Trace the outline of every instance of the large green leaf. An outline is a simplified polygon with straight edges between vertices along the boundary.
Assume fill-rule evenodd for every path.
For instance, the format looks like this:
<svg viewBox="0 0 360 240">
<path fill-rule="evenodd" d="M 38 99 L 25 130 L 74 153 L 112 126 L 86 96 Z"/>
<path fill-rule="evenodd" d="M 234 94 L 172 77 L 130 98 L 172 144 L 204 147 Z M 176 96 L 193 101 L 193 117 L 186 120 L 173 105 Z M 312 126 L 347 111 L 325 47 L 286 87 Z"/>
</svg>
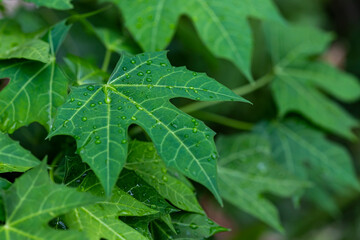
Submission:
<svg viewBox="0 0 360 240">
<path fill-rule="evenodd" d="M 175 31 L 178 20 L 181 15 L 186 15 L 191 18 L 201 38 L 210 51 L 216 56 L 230 60 L 250 79 L 252 79 L 250 71 L 252 47 L 252 33 L 247 21 L 248 17 L 264 18 L 273 20 L 280 24 L 282 20 L 272 2 L 268 0 L 225 0 L 221 1 L 215 0 L 152 0 L 148 1 L 136 0 L 109 0 L 121 8 L 125 20 L 125 24 L 145 51 L 156 51 L 164 49 L 169 43 Z"/>
<path fill-rule="evenodd" d="M 229 230 L 218 225 L 209 219 L 205 216 L 200 214 L 186 213 L 176 213 L 171 215 L 175 229 L 175 233 L 169 230 L 163 223 L 156 221 L 152 223 L 152 228 L 154 239 L 158 240 L 177 239 L 185 240 L 206 239 L 217 233 L 227 231 Z"/>
<path fill-rule="evenodd" d="M 72 1 L 70 0 L 34 0 L 25 0 L 26 2 L 30 2 L 34 3 L 39 6 L 43 6 L 45 7 L 52 8 L 60 10 L 65 10 L 73 8 L 73 6 L 70 2 Z"/>
<path fill-rule="evenodd" d="M 41 162 L 29 152 L 21 147 L 19 143 L 13 140 L 5 134 L 0 133 L 0 173 L 7 172 L 23 172 L 39 164 Z"/>
<path fill-rule="evenodd" d="M 8 240 L 47 239 L 86 239 L 80 233 L 71 230 L 67 231 L 57 231 L 48 227 L 48 222 L 57 215 L 63 214 L 77 207 L 93 203 L 98 199 L 88 194 L 84 193 L 80 193 L 74 189 L 69 188 L 62 185 L 53 184 L 48 176 L 45 163 L 26 173 L 16 180 L 12 186 L 2 194 L 6 212 L 6 218 L 5 225 L 0 226 L 0 238 Z"/>
<path fill-rule="evenodd" d="M 276 208 L 272 203 L 263 196 L 264 193 L 270 193 L 285 197 L 291 197 L 303 190 L 308 184 L 306 182 L 298 180 L 283 168 L 282 168 L 272 159 L 270 145 L 266 139 L 253 134 L 245 134 L 241 135 L 222 137 L 217 140 L 217 146 L 221 157 L 219 160 L 219 183 L 222 197 L 234 205 L 254 216 L 262 220 L 279 231 L 283 231 Z"/>
<path fill-rule="evenodd" d="M 22 58 L 25 59 L 34 60 L 46 63 L 50 61 L 49 50 L 49 44 L 46 42 L 38 39 L 35 34 L 28 33 L 24 33 L 19 25 L 15 21 L 4 19 L 0 21 L 0 39 L 1 43 L 0 48 L 0 59 Z"/>
<path fill-rule="evenodd" d="M 152 143 L 133 141 L 130 145 L 127 161 L 125 168 L 132 170 L 150 185 L 154 187 L 164 198 L 169 200 L 173 205 L 183 210 L 192 212 L 203 213 L 203 211 L 197 200 L 193 190 L 181 181 L 169 174 L 164 163 L 158 155 Z"/>
<path fill-rule="evenodd" d="M 360 98 L 360 85 L 356 79 L 333 68 L 323 63 L 306 60 L 311 56 L 320 54 L 324 50 L 331 39 L 330 35 L 318 31 L 314 29 L 308 28 L 278 25 L 271 23 L 267 23 L 264 27 L 268 46 L 275 65 L 275 76 L 272 85 L 272 89 L 277 106 L 278 105 L 280 117 L 290 112 L 296 112 L 303 115 L 316 124 L 341 136 L 349 138 L 354 138 L 351 128 L 357 126 L 358 122 L 341 107 L 336 103 L 328 98 L 322 91 L 326 92 L 341 100 L 349 102 Z"/>
<path fill-rule="evenodd" d="M 359 184 L 356 177 L 354 169 L 351 162 L 351 158 L 344 148 L 330 141 L 319 131 L 312 129 L 302 122 L 291 120 L 282 123 L 278 122 L 260 125 L 256 128 L 256 132 L 263 135 L 268 138 L 271 143 L 273 158 L 295 175 L 302 179 L 312 182 L 315 186 L 315 191 L 322 191 L 318 194 L 324 195 L 328 190 L 337 191 L 350 187 L 359 189 Z M 321 206 L 325 205 L 321 202 Z"/>
<path fill-rule="evenodd" d="M 73 135 L 77 141 L 77 146 L 83 161 L 87 162 L 99 178 L 107 193 L 110 193 L 125 162 L 128 148 L 128 142 L 127 129 L 132 124 L 136 124 L 142 127 L 152 139 L 160 156 L 168 166 L 177 169 L 190 178 L 203 184 L 220 200 L 217 188 L 216 177 L 216 149 L 213 140 L 214 132 L 208 128 L 203 123 L 180 111 L 168 101 L 172 98 L 181 97 L 209 101 L 231 100 L 246 101 L 204 74 L 192 72 L 183 67 L 172 67 L 166 57 L 166 52 L 143 53 L 132 57 L 123 55 L 106 84 L 74 87 L 66 103 L 60 108 L 50 136 L 65 134 Z"/>
<path fill-rule="evenodd" d="M 55 54 L 59 44 L 58 38 L 63 36 L 58 32 L 67 32 L 68 28 L 62 21 L 47 33 L 47 39 L 50 44 L 51 59 L 47 64 L 31 61 L 4 61 L 0 62 L 0 78 L 6 78 L 10 80 L 9 84 L 0 92 L 0 130 L 11 133 L 18 128 L 29 124 L 36 121 L 43 125 L 48 129 L 52 124 L 56 109 L 64 102 L 67 94 L 67 80 L 61 71 L 57 66 L 55 62 Z"/>
</svg>

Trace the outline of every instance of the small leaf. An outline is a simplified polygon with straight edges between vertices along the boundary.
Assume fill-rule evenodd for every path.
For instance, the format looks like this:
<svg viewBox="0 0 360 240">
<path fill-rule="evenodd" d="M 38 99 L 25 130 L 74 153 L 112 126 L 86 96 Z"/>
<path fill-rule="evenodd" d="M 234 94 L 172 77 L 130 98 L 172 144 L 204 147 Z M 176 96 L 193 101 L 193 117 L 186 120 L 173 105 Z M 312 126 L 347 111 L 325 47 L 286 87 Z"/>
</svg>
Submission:
<svg viewBox="0 0 360 240">
<path fill-rule="evenodd" d="M 23 172 L 31 168 L 40 164 L 40 161 L 29 152 L 21 147 L 19 143 L 13 140 L 5 134 L 0 133 L 0 173 L 7 172 Z"/>
<path fill-rule="evenodd" d="M 154 232 L 154 239 L 159 240 L 174 239 L 189 240 L 202 239 L 206 239 L 212 236 L 217 233 L 221 232 L 228 231 L 228 229 L 221 227 L 205 216 L 200 214 L 184 213 L 176 213 L 171 215 L 172 219 L 175 229 L 176 233 L 171 232 L 171 230 L 166 227 L 164 223 L 156 221 L 152 224 Z"/>
<path fill-rule="evenodd" d="M 77 207 L 93 203 L 98 199 L 86 193 L 80 193 L 73 189 L 52 183 L 48 176 L 45 163 L 26 173 L 16 180 L 16 182 L 7 190 L 2 194 L 6 212 L 6 218 L 5 225 L 0 226 L 0 239 L 17 239 L 15 240 L 36 239 L 85 239 L 80 233 L 71 230 L 65 231 L 59 231 L 52 229 L 48 226 L 48 222 L 57 215 L 63 214 Z"/>
<path fill-rule="evenodd" d="M 0 53 L 0 59 L 20 58 L 38 61 L 46 63 L 50 61 L 49 50 L 49 45 L 47 42 L 37 39 L 38 37 L 36 35 L 29 33 L 27 34 L 22 31 L 20 26 L 15 22 L 10 20 L 4 19 L 0 21 L 0 34 L 1 38 Z"/>
<path fill-rule="evenodd" d="M 95 32 L 98 37 L 104 45 L 106 49 L 107 49 L 114 52 L 120 53 L 120 54 L 124 52 L 135 53 L 134 48 L 126 38 L 118 32 L 110 29 L 104 28 L 97 28 L 96 27 Z"/>
<path fill-rule="evenodd" d="M 73 85 L 97 84 L 102 84 L 104 81 L 104 79 L 108 78 L 108 74 L 103 71 L 99 68 L 93 64 L 86 60 L 81 58 L 74 55 L 71 55 L 63 59 L 65 60 L 66 66 L 65 71 L 73 83 Z"/>
<path fill-rule="evenodd" d="M 193 191 L 185 184 L 168 173 L 165 165 L 158 155 L 152 143 L 149 143 L 134 141 L 130 145 L 127 161 L 125 168 L 132 170 L 139 176 L 158 191 L 160 195 L 167 199 L 175 206 L 183 210 L 192 212 L 203 213 L 203 211 L 197 200 Z"/>
<path fill-rule="evenodd" d="M 72 1 L 70 0 L 50 0 L 52 1 L 46 0 L 25 0 L 26 2 L 30 2 L 34 3 L 39 6 L 43 6 L 45 7 L 52 8 L 60 10 L 65 10 L 74 8 L 73 7 L 73 6 L 70 2 Z"/>
<path fill-rule="evenodd" d="M 73 87 L 67 102 L 60 108 L 54 125 L 56 129 L 51 132 L 49 137 L 62 134 L 69 134 L 76 138 L 79 152 L 83 160 L 89 165 L 99 178 L 107 194 L 110 193 L 125 162 L 128 148 L 128 127 L 132 124 L 138 124 L 147 132 L 153 141 L 159 154 L 167 165 L 180 171 L 188 177 L 204 185 L 221 201 L 218 193 L 216 179 L 216 150 L 213 140 L 214 132 L 208 128 L 201 122 L 180 111 L 168 101 L 173 98 L 182 97 L 198 100 L 211 101 L 230 100 L 246 101 L 204 74 L 192 72 L 182 67 L 172 67 L 166 57 L 166 52 L 143 53 L 132 57 L 123 55 L 109 79 L 107 84 Z"/>
<path fill-rule="evenodd" d="M 221 194 L 226 200 L 248 213 L 262 220 L 279 231 L 284 231 L 280 223 L 277 209 L 270 201 L 263 197 L 262 193 L 272 193 L 284 197 L 289 197 L 294 196 L 308 186 L 306 182 L 298 180 L 284 169 L 274 162 L 271 156 L 270 143 L 265 139 L 253 134 L 245 134 L 234 136 L 222 137 L 218 139 L 217 146 L 221 157 L 219 161 L 219 174 Z"/>
</svg>

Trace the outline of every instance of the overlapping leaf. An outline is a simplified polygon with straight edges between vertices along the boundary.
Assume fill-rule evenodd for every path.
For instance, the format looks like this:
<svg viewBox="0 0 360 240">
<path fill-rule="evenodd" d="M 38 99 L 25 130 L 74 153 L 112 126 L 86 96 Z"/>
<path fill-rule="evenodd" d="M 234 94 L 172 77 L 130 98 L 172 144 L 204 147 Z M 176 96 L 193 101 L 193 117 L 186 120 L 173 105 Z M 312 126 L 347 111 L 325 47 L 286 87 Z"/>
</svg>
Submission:
<svg viewBox="0 0 360 240">
<path fill-rule="evenodd" d="M 157 221 L 152 224 L 153 238 L 157 240 L 178 239 L 185 240 L 206 239 L 217 233 L 227 231 L 229 230 L 218 225 L 209 219 L 205 216 L 200 214 L 184 213 L 176 213 L 171 215 L 175 229 L 175 233 L 171 231 L 162 223 Z"/>
<path fill-rule="evenodd" d="M 218 139 L 217 146 L 221 157 L 219 160 L 219 174 L 221 194 L 223 198 L 241 209 L 255 216 L 280 231 L 283 231 L 275 206 L 262 195 L 264 193 L 272 193 L 284 197 L 291 197 L 303 190 L 308 184 L 305 182 L 297 179 L 284 169 L 279 166 L 272 158 L 271 154 L 270 143 L 265 139 L 253 134 L 246 134 L 236 136 L 222 137 Z"/>
<path fill-rule="evenodd" d="M 178 19 L 182 15 L 186 15 L 191 18 L 201 38 L 210 51 L 216 56 L 230 60 L 251 80 L 251 75 L 250 70 L 252 47 L 251 29 L 247 22 L 247 17 L 254 17 L 258 18 L 271 19 L 281 24 L 282 20 L 272 2 L 268 0 L 225 0 L 221 1 L 215 0 L 152 0 L 148 1 L 134 0 L 109 0 L 120 7 L 124 16 L 126 25 L 135 38 L 145 51 L 156 51 L 164 49 L 169 43 L 175 31 Z"/>
<path fill-rule="evenodd" d="M 0 133 L 0 173 L 7 172 L 23 172 L 41 163 L 40 161 L 29 152 L 21 147 L 18 142 L 16 142 L 9 137 L 5 134 Z"/>
<path fill-rule="evenodd" d="M 9 83 L 4 89 L 0 91 L 0 130 L 11 133 L 18 128 L 29 124 L 36 121 L 48 128 L 51 126 L 56 109 L 63 103 L 67 94 L 67 80 L 55 63 L 55 53 L 61 43 L 60 41 L 69 28 L 63 21 L 48 32 L 47 37 L 50 45 L 51 59 L 47 64 L 31 61 L 4 61 L 0 62 L 0 78 L 5 78 L 10 79 Z"/>
<path fill-rule="evenodd" d="M 102 238 L 111 239 L 126 239 L 130 240 L 135 239 L 143 240 L 147 239 L 138 232 L 120 220 L 119 219 L 120 216 L 145 216 L 155 214 L 158 212 L 157 211 L 145 206 L 144 204 L 138 201 L 123 191 L 116 187 L 113 190 L 111 198 L 100 201 L 97 204 L 89 206 L 84 206 L 76 209 L 70 213 L 66 214 L 65 220 L 67 225 L 74 229 L 85 232 L 88 239 L 98 239 Z M 77 178 L 75 178 L 70 181 L 83 179 L 81 183 L 79 187 L 82 191 L 86 191 L 98 196 L 105 197 L 104 192 L 97 178 L 92 172 L 88 171 L 85 178 L 83 180 L 84 173 Z"/>
<path fill-rule="evenodd" d="M 166 57 L 166 52 L 143 53 L 132 57 L 123 55 L 106 84 L 74 87 L 67 101 L 59 110 L 57 118 L 54 124 L 55 127 L 50 136 L 65 134 L 74 136 L 83 161 L 87 162 L 99 178 L 107 193 L 110 193 L 123 166 L 127 155 L 128 143 L 127 130 L 130 124 L 140 125 L 152 139 L 159 154 L 168 166 L 177 169 L 190 178 L 203 184 L 219 199 L 216 180 L 216 150 L 213 140 L 214 132 L 208 128 L 201 122 L 194 119 L 177 109 L 168 101 L 172 98 L 181 97 L 210 101 L 230 100 L 246 101 L 204 74 L 192 72 L 182 67 L 172 67 Z"/>
<path fill-rule="evenodd" d="M 57 215 L 63 214 L 77 207 L 95 202 L 97 198 L 93 197 L 89 194 L 84 193 L 80 193 L 74 189 L 52 183 L 48 176 L 45 163 L 26 173 L 16 180 L 16 182 L 7 190 L 2 195 L 5 207 L 6 217 L 5 225 L 0 226 L 0 238 L 5 240 L 50 239 L 86 239 L 83 235 L 78 232 L 70 230 L 66 231 L 57 231 L 48 227 L 48 222 Z"/>
<path fill-rule="evenodd" d="M 125 168 L 132 170 L 150 185 L 154 187 L 164 198 L 169 200 L 173 205 L 183 210 L 192 212 L 203 213 L 203 211 L 197 200 L 193 190 L 181 181 L 177 179 L 170 174 L 168 172 L 165 165 L 158 155 L 152 143 L 148 143 L 135 141 L 130 144 L 128 157 Z"/>
<path fill-rule="evenodd" d="M 0 59 L 5 59 L 18 58 L 25 59 L 34 60 L 46 63 L 50 61 L 49 50 L 49 44 L 46 42 L 39 39 L 36 34 L 28 33 L 24 33 L 21 28 L 16 22 L 6 19 L 2 19 L 0 22 L 0 39 L 1 43 L 0 48 Z"/>
<path fill-rule="evenodd" d="M 278 25 L 271 23 L 267 23 L 264 27 L 267 39 L 267 43 L 275 66 L 275 77 L 272 86 L 272 90 L 279 109 L 279 114 L 283 116 L 290 112 L 297 112 L 303 115 L 316 124 L 336 134 L 349 138 L 354 138 L 351 128 L 358 125 L 357 121 L 336 103 L 323 94 L 321 90 L 326 92 L 343 101 L 352 101 L 360 98 L 360 86 L 357 80 L 353 77 L 322 63 L 306 60 L 311 56 L 320 54 L 324 50 L 331 39 L 331 36 L 314 29 Z"/>
<path fill-rule="evenodd" d="M 351 187 L 359 190 L 359 186 L 349 154 L 340 146 L 327 140 L 324 134 L 307 126 L 301 122 L 292 120 L 281 123 L 280 122 L 264 125 L 260 125 L 255 131 L 262 134 L 268 138 L 271 143 L 272 153 L 275 159 L 282 165 L 295 175 L 302 179 L 311 181 L 317 187 L 312 191 L 319 196 L 325 196 L 329 190 L 335 191 Z M 322 208 L 325 203 L 321 203 Z"/>
</svg>

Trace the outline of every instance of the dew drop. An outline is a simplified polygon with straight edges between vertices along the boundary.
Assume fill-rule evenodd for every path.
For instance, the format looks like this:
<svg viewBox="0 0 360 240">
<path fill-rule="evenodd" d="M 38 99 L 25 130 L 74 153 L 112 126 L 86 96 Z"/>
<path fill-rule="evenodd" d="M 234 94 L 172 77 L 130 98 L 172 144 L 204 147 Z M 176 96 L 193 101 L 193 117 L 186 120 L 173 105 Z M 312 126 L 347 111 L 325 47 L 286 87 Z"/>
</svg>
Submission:
<svg viewBox="0 0 360 240">
<path fill-rule="evenodd" d="M 197 73 L 195 72 L 192 73 L 193 76 L 197 76 Z"/>
<path fill-rule="evenodd" d="M 163 176 L 162 179 L 164 182 L 168 182 L 168 177 L 167 176 Z"/>
<path fill-rule="evenodd" d="M 151 65 L 152 64 L 152 60 L 147 60 L 146 63 L 147 65 Z"/>
<path fill-rule="evenodd" d="M 193 128 L 192 131 L 194 133 L 195 133 L 199 130 L 197 128 Z"/>
<path fill-rule="evenodd" d="M 161 169 L 162 173 L 166 174 L 167 173 L 167 169 L 165 168 L 163 168 Z"/>
<path fill-rule="evenodd" d="M 109 96 L 106 96 L 105 100 L 104 100 L 106 104 L 110 104 L 112 100 Z"/>
<path fill-rule="evenodd" d="M 144 109 L 139 105 L 136 105 L 136 108 L 141 111 Z"/>
<path fill-rule="evenodd" d="M 197 227 L 199 226 L 194 223 L 191 223 L 190 226 L 190 228 L 195 229 L 199 228 Z"/>
<path fill-rule="evenodd" d="M 174 128 L 177 129 L 178 126 L 174 123 L 169 124 Z"/>
<path fill-rule="evenodd" d="M 122 144 L 126 144 L 127 142 L 126 138 L 125 140 L 124 138 L 121 142 Z"/>
<path fill-rule="evenodd" d="M 148 82 L 152 82 L 152 79 L 150 78 L 146 78 L 147 83 Z"/>
<path fill-rule="evenodd" d="M 80 101 L 76 104 L 79 106 L 83 105 L 82 104 L 82 102 Z"/>
<path fill-rule="evenodd" d="M 104 103 L 101 101 L 99 101 L 98 104 L 101 105 Z"/>
<path fill-rule="evenodd" d="M 100 136 L 96 136 L 95 139 L 100 139 Z"/>
<path fill-rule="evenodd" d="M 135 60 L 131 60 L 130 62 L 131 64 L 135 64 L 137 62 Z"/>
<path fill-rule="evenodd" d="M 121 68 L 124 70 L 122 71 L 127 71 L 127 68 L 125 67 Z"/>
<path fill-rule="evenodd" d="M 94 103 L 90 104 L 90 107 L 95 107 L 96 105 L 97 104 Z"/>
<path fill-rule="evenodd" d="M 74 102 L 75 100 L 75 98 L 71 98 L 70 101 L 70 102 Z"/>
<path fill-rule="evenodd" d="M 100 144 L 101 142 L 101 140 L 97 140 L 96 139 L 95 144 Z"/>
<path fill-rule="evenodd" d="M 151 74 L 151 70 L 146 70 L 147 75 L 148 74 Z"/>
<path fill-rule="evenodd" d="M 164 67 L 168 65 L 165 63 L 160 63 L 160 66 Z"/>
<path fill-rule="evenodd" d="M 92 85 L 90 85 L 86 88 L 90 91 L 93 91 L 94 90 L 94 86 Z"/>
<path fill-rule="evenodd" d="M 82 119 L 80 119 L 84 122 L 87 121 L 87 117 L 82 117 Z"/>
<path fill-rule="evenodd" d="M 121 116 L 121 119 L 125 120 L 126 118 L 126 116 Z"/>
<path fill-rule="evenodd" d="M 185 138 L 189 138 L 189 135 L 187 134 L 184 135 Z"/>
<path fill-rule="evenodd" d="M 89 94 L 85 92 L 85 93 L 82 94 L 85 96 L 87 96 Z"/>
<path fill-rule="evenodd" d="M 154 86 L 151 84 L 147 85 L 148 90 L 149 89 L 152 89 Z"/>
<path fill-rule="evenodd" d="M 139 76 L 143 76 L 145 74 L 142 72 L 138 72 L 137 75 Z"/>
<path fill-rule="evenodd" d="M 121 110 L 123 108 L 120 106 L 116 109 Z"/>
<path fill-rule="evenodd" d="M 98 127 L 94 125 L 93 124 L 93 129 L 96 129 Z"/>
<path fill-rule="evenodd" d="M 131 119 L 135 121 L 138 119 L 134 116 L 132 116 Z"/>
<path fill-rule="evenodd" d="M 131 76 L 129 75 L 131 74 L 126 73 L 125 75 L 128 80 Z"/>
<path fill-rule="evenodd" d="M 69 121 L 70 120 L 66 120 L 63 122 L 63 126 L 66 127 L 66 126 Z"/>
</svg>

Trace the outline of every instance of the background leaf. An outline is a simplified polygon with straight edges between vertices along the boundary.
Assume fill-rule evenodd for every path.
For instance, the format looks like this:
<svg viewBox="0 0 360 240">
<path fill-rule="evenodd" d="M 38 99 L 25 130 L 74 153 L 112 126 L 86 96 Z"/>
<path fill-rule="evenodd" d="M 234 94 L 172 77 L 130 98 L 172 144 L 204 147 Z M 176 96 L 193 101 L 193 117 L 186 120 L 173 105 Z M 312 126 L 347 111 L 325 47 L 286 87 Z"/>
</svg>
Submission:
<svg viewBox="0 0 360 240">
<path fill-rule="evenodd" d="M 117 0 L 110 0 L 120 7 L 125 18 L 125 24 L 135 38 L 145 51 L 156 51 L 163 50 L 169 43 L 175 31 L 178 20 L 181 15 L 186 15 L 191 18 L 201 38 L 206 46 L 215 56 L 227 59 L 233 62 L 245 75 L 248 79 L 252 79 L 250 68 L 251 61 L 252 45 L 251 30 L 247 22 L 247 17 L 251 16 L 258 18 L 272 19 L 278 23 L 282 23 L 282 20 L 272 2 L 267 0 L 260 0 L 254 1 L 248 0 L 244 1 L 228 0 L 221 1 L 213 0 L 189 0 L 185 2 L 180 0 L 150 0 L 152 1 L 130 0 L 123 1 Z"/>
<path fill-rule="evenodd" d="M 219 174 L 221 194 L 226 200 L 241 209 L 262 220 L 279 231 L 283 232 L 276 207 L 268 200 L 262 194 L 269 193 L 284 197 L 289 197 L 294 196 L 302 191 L 309 184 L 296 178 L 276 163 L 272 158 L 270 143 L 265 139 L 253 134 L 243 134 L 234 136 L 220 137 L 217 142 L 220 157 L 219 162 Z"/>
</svg>

